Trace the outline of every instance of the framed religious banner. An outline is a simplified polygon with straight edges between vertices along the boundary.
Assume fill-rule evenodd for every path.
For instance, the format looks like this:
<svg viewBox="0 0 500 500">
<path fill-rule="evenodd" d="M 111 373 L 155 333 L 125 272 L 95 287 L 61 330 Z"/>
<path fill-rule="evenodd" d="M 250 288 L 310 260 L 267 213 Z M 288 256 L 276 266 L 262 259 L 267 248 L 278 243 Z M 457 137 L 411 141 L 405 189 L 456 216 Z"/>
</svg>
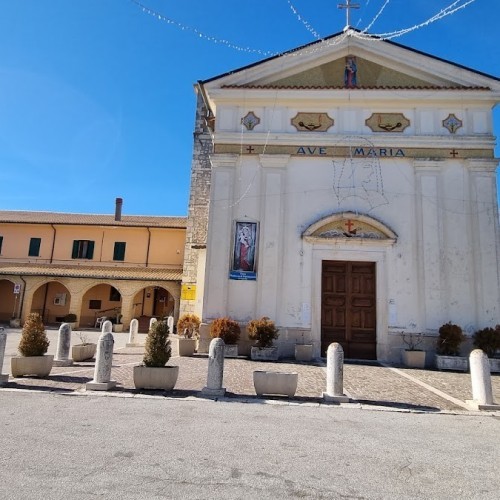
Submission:
<svg viewBox="0 0 500 500">
<path fill-rule="evenodd" d="M 236 280 L 256 280 L 256 267 L 258 243 L 258 236 L 259 228 L 257 222 L 249 222 L 235 221 L 234 228 L 231 262 L 230 273 L 229 278 Z"/>
</svg>

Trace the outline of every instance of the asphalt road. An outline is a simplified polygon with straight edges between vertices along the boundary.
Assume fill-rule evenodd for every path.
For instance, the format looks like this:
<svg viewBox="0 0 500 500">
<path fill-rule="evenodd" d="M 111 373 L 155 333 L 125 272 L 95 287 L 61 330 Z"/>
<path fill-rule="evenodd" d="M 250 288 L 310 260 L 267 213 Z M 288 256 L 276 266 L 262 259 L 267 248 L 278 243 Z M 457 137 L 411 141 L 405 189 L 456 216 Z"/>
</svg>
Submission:
<svg viewBox="0 0 500 500">
<path fill-rule="evenodd" d="M 374 411 L 336 407 L 232 402 L 140 396 L 126 397 L 106 394 L 68 395 L 3 390 L 0 394 L 0 477 L 0 498 L 4 500 L 69 499 L 187 499 L 376 498 L 497 499 L 500 486 L 500 418 L 489 415 L 456 415 Z"/>
</svg>

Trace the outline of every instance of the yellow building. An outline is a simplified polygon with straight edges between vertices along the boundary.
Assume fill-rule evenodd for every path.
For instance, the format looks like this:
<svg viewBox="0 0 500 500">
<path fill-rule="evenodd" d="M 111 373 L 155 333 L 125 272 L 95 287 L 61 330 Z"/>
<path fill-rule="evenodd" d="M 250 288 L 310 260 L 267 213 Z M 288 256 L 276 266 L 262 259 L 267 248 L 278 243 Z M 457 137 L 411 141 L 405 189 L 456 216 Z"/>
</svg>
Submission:
<svg viewBox="0 0 500 500">
<path fill-rule="evenodd" d="M 74 322 L 81 328 L 96 327 L 104 316 L 118 324 L 114 329 L 127 328 L 134 317 L 140 320 L 140 331 L 146 331 L 151 317 L 170 315 L 177 319 L 179 313 L 180 291 L 184 253 L 186 225 L 186 217 L 140 216 L 121 216 L 122 199 L 117 198 L 115 215 L 104 215 L 15 211 L 0 211 L 0 323 L 22 323 L 29 312 L 39 312 L 46 324 L 55 324 L 63 321 Z"/>
</svg>

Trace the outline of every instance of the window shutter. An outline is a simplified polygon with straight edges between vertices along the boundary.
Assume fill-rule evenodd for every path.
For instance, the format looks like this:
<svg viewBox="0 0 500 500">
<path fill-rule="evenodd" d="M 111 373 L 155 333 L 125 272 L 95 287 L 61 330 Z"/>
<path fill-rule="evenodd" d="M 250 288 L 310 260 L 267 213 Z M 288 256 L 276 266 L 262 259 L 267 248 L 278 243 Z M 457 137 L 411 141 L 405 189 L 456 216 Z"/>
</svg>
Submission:
<svg viewBox="0 0 500 500">
<path fill-rule="evenodd" d="M 120 261 L 124 261 L 125 252 L 126 244 L 125 242 L 115 242 L 113 260 Z"/>
<path fill-rule="evenodd" d="M 39 252 L 40 248 L 41 240 L 40 238 L 31 238 L 30 241 L 28 256 L 39 256 Z"/>
<path fill-rule="evenodd" d="M 79 242 L 79 240 L 75 240 L 73 241 L 72 258 L 74 259 L 78 258 Z"/>
<path fill-rule="evenodd" d="M 95 242 L 93 241 L 88 241 L 88 246 L 86 259 L 93 259 L 94 249 Z"/>
</svg>

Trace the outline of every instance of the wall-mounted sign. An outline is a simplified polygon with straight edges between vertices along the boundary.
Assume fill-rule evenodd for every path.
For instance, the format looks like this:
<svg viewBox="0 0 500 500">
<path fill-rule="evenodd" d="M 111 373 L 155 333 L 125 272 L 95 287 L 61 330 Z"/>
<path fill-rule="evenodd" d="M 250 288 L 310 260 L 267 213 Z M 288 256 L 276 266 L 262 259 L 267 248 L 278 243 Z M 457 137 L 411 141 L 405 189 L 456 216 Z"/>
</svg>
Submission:
<svg viewBox="0 0 500 500">
<path fill-rule="evenodd" d="M 194 284 L 182 284 L 181 287 L 181 300 L 195 300 L 196 298 L 196 285 Z"/>
<path fill-rule="evenodd" d="M 258 242 L 258 222 L 252 222 L 235 221 L 232 254 L 231 264 L 229 278 L 236 280 L 256 280 L 256 266 Z"/>
<path fill-rule="evenodd" d="M 19 284 L 14 284 L 14 286 L 13 293 L 17 295 L 20 294 L 21 289 L 21 285 Z"/>
</svg>

